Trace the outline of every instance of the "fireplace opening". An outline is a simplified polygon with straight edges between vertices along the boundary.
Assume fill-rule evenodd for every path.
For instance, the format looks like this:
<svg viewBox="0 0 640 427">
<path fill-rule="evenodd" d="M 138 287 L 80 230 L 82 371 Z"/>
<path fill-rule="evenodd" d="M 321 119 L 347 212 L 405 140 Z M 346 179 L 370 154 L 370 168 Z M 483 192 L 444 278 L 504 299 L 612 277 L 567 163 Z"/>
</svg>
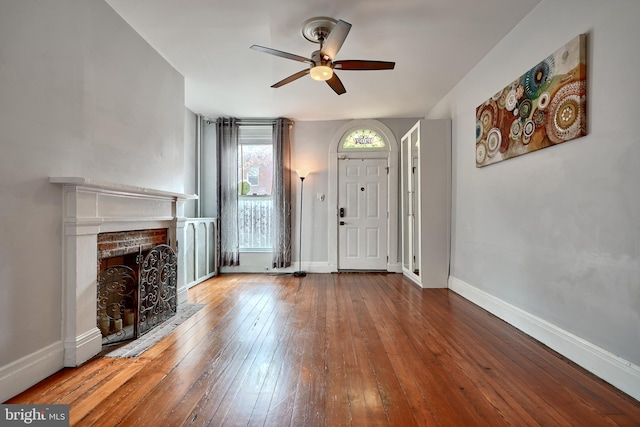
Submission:
<svg viewBox="0 0 640 427">
<path fill-rule="evenodd" d="M 137 338 L 145 334 L 164 321 L 175 315 L 177 306 L 177 256 L 171 247 L 167 245 L 167 229 L 152 229 L 98 234 L 98 277 L 97 300 L 97 325 L 102 335 L 103 346 Z"/>
</svg>

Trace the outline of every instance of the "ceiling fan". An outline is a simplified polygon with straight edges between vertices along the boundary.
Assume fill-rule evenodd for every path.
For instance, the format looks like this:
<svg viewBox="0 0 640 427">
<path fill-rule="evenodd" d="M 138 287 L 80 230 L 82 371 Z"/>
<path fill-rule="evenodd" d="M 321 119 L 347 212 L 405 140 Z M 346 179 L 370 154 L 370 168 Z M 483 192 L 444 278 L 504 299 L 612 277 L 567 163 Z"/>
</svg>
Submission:
<svg viewBox="0 0 640 427">
<path fill-rule="evenodd" d="M 324 81 L 339 95 L 346 93 L 344 86 L 333 70 L 387 70 L 395 68 L 395 62 L 362 60 L 334 60 L 338 52 L 342 46 L 350 30 L 352 25 L 344 21 L 326 17 L 317 17 L 306 20 L 302 26 L 302 34 L 308 41 L 320 44 L 320 49 L 313 52 L 309 58 L 253 44 L 250 48 L 257 51 L 309 64 L 309 68 L 296 73 L 272 85 L 271 88 L 277 88 L 294 81 L 308 74 L 315 80 Z"/>
</svg>

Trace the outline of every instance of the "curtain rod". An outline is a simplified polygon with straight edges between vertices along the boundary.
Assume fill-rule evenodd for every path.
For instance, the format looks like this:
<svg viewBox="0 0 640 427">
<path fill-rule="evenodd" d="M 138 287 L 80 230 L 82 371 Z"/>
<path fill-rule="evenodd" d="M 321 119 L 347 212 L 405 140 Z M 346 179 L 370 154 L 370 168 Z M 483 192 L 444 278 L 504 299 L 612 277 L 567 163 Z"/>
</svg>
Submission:
<svg viewBox="0 0 640 427">
<path fill-rule="evenodd" d="M 271 125 L 276 123 L 278 119 L 239 119 L 235 121 L 240 125 Z M 211 124 L 217 121 L 214 119 L 207 119 L 207 124 Z M 293 126 L 294 121 L 290 119 L 286 119 L 290 121 L 290 126 Z"/>
<path fill-rule="evenodd" d="M 276 119 L 240 119 L 236 122 L 241 125 L 270 125 L 276 123 Z"/>
</svg>

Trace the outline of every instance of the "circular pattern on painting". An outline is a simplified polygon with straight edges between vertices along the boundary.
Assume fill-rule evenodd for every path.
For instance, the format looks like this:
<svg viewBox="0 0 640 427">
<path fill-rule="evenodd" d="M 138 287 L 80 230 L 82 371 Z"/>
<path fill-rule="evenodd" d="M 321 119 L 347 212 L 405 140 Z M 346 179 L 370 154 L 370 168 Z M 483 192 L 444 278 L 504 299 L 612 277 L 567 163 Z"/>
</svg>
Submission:
<svg viewBox="0 0 640 427">
<path fill-rule="evenodd" d="M 522 123 L 520 119 L 517 119 L 513 121 L 513 122 L 510 129 L 510 137 L 513 139 L 517 139 L 520 135 L 522 131 Z"/>
<path fill-rule="evenodd" d="M 505 107 L 508 111 L 512 111 L 517 105 L 517 98 L 515 90 L 511 90 L 507 95 L 505 101 Z"/>
<path fill-rule="evenodd" d="M 579 97 L 574 98 L 568 98 L 558 110 L 555 118 L 556 124 L 559 128 L 566 129 L 573 125 L 578 118 L 579 110 L 580 107 L 579 102 Z"/>
<path fill-rule="evenodd" d="M 570 83 L 562 87 L 555 95 L 551 101 L 549 107 L 549 119 L 546 125 L 546 131 L 550 141 L 554 143 L 560 143 L 578 137 L 584 130 L 586 114 L 585 111 L 585 100 L 584 95 L 586 88 L 586 82 L 582 81 Z"/>
<path fill-rule="evenodd" d="M 486 160 L 487 154 L 487 148 L 485 143 L 483 142 L 479 142 L 481 143 L 476 144 L 476 164 L 479 165 L 483 164 Z"/>
<path fill-rule="evenodd" d="M 478 120 L 480 124 L 482 132 L 482 137 L 486 136 L 487 132 L 494 126 L 497 119 L 497 113 L 495 105 L 496 103 L 492 102 L 483 106 L 478 116 Z"/>
<path fill-rule="evenodd" d="M 486 109 L 482 112 L 480 120 L 483 130 L 487 131 L 491 126 L 493 123 L 493 111 L 489 110 L 490 109 Z"/>
<path fill-rule="evenodd" d="M 477 120 L 476 123 L 476 142 L 478 142 L 482 139 L 483 133 L 483 129 L 482 122 L 479 120 Z"/>
<path fill-rule="evenodd" d="M 489 157 L 493 157 L 498 151 L 500 147 L 502 139 L 502 136 L 499 128 L 492 128 L 489 132 L 486 139 L 487 153 Z"/>
<path fill-rule="evenodd" d="M 497 104 L 500 109 L 504 109 L 506 106 L 506 99 L 509 92 L 505 89 L 501 94 L 498 100 L 497 99 Z"/>
<path fill-rule="evenodd" d="M 530 99 L 529 99 L 524 98 L 520 103 L 518 107 L 519 112 L 519 116 L 524 119 L 526 119 L 531 114 L 532 110 L 532 103 Z"/>
<path fill-rule="evenodd" d="M 534 113 L 532 118 L 536 126 L 540 126 L 544 124 L 545 114 L 543 111 L 537 110 Z"/>
<path fill-rule="evenodd" d="M 550 96 L 549 92 L 544 92 L 539 96 L 538 101 L 538 108 L 541 109 L 545 109 L 548 105 L 550 100 Z"/>
<path fill-rule="evenodd" d="M 530 138 L 533 134 L 536 128 L 535 123 L 531 120 L 527 120 L 524 125 L 523 128 L 522 132 L 524 137 L 526 138 Z"/>
<path fill-rule="evenodd" d="M 545 87 L 552 77 L 555 69 L 555 61 L 552 55 L 538 64 L 530 70 L 523 76 L 522 81 L 527 97 L 531 99 L 536 98 Z"/>
</svg>

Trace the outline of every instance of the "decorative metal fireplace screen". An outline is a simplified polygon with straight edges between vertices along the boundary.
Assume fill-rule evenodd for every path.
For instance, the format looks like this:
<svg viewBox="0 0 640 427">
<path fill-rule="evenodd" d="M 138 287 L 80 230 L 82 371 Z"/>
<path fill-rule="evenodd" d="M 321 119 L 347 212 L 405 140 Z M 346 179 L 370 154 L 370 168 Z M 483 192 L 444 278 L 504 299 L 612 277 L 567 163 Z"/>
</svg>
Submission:
<svg viewBox="0 0 640 427">
<path fill-rule="evenodd" d="M 136 256 L 135 269 L 125 265 L 110 266 L 102 270 L 98 276 L 98 294 L 97 323 L 103 337 L 103 345 L 140 337 L 161 323 L 175 315 L 177 302 L 177 256 L 170 246 L 163 244 L 154 247 L 144 257 L 141 252 Z"/>
</svg>

